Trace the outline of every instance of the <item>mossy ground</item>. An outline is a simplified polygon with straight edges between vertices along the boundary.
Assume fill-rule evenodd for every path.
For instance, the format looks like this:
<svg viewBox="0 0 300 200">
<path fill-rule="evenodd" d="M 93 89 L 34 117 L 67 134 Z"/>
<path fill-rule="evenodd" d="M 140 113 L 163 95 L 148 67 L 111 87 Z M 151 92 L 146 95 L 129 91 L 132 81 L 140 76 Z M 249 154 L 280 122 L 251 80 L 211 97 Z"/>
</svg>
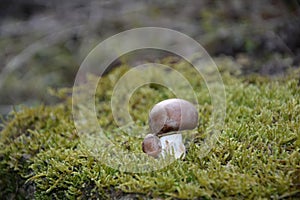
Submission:
<svg viewBox="0 0 300 200">
<path fill-rule="evenodd" d="M 225 86 L 227 107 L 225 123 L 217 143 L 205 158 L 199 158 L 201 140 L 205 135 L 212 109 L 210 97 L 204 82 L 199 78 L 195 77 L 195 70 L 182 62 L 171 62 L 167 58 L 164 63 L 172 66 L 187 77 L 196 90 L 199 103 L 199 125 L 197 129 L 191 132 L 193 140 L 184 159 L 176 161 L 167 167 L 157 171 L 136 174 L 122 172 L 104 165 L 88 153 L 80 144 L 80 138 L 73 124 L 71 98 L 69 94 L 70 90 L 66 89 L 56 92 L 59 97 L 65 99 L 64 103 L 54 106 L 40 106 L 33 108 L 24 108 L 20 111 L 12 113 L 1 132 L 0 153 L 0 197 L 8 199 L 34 198 L 39 199 L 97 199 L 104 199 L 109 198 L 118 199 L 122 197 L 142 199 L 152 198 L 183 199 L 192 199 L 196 198 L 211 199 L 294 199 L 300 198 L 300 95 L 299 70 L 294 70 L 286 76 L 282 77 L 272 78 L 257 76 L 240 77 L 232 76 L 227 70 L 223 70 L 222 75 Z M 97 110 L 99 122 L 109 137 L 116 129 L 110 109 L 110 99 L 114 85 L 121 75 L 129 69 L 125 66 L 121 66 L 102 78 L 96 94 Z M 161 86 L 150 84 L 138 89 L 130 99 L 130 111 L 133 118 L 138 123 L 147 127 L 148 110 L 157 102 L 174 96 L 170 91 Z M 121 147 L 136 152 L 141 152 L 141 138 L 133 139 L 125 135 L 113 138 L 121 143 Z"/>
</svg>

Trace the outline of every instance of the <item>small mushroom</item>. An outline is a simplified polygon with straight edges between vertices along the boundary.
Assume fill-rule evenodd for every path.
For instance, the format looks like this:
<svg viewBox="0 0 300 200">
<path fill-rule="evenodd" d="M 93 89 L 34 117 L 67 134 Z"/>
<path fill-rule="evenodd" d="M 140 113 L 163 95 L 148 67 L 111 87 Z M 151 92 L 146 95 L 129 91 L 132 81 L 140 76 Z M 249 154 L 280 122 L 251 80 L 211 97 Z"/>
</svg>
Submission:
<svg viewBox="0 0 300 200">
<path fill-rule="evenodd" d="M 143 143 L 143 149 L 144 153 L 145 141 L 146 139 L 160 145 L 159 151 L 155 150 L 155 157 L 162 155 L 164 158 L 166 154 L 171 154 L 175 156 L 175 158 L 179 158 L 183 155 L 185 155 L 185 147 L 182 141 L 182 136 L 179 130 L 188 130 L 193 129 L 197 126 L 198 120 L 198 113 L 196 107 L 188 101 L 181 99 L 169 99 L 158 103 L 154 106 L 150 112 L 149 117 L 149 125 L 152 132 L 151 137 L 147 135 Z M 150 151 L 153 155 L 154 150 Z M 146 152 L 149 156 L 151 154 Z M 152 137 L 157 136 L 155 139 Z M 158 143 L 157 139 L 160 140 Z"/>
<path fill-rule="evenodd" d="M 144 139 L 142 144 L 142 148 L 143 152 L 151 156 L 156 158 L 160 155 L 162 148 L 161 142 L 159 138 L 155 135 L 151 134 L 148 134 Z"/>
</svg>

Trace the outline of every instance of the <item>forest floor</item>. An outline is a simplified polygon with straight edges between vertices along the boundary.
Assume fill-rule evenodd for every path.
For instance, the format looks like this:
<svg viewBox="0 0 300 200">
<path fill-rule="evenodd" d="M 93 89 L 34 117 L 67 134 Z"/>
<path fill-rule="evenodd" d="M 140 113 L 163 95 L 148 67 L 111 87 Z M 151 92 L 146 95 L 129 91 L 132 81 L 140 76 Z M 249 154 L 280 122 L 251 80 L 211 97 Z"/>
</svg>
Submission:
<svg viewBox="0 0 300 200">
<path fill-rule="evenodd" d="M 0 196 L 6 199 L 108 199 L 253 199 L 300 199 L 300 36 L 300 9 L 298 1 L 255 0 L 244 2 L 232 0 L 227 2 L 219 1 L 186 1 L 163 3 L 142 3 L 136 0 L 103 2 L 94 0 L 87 3 L 81 0 L 69 1 L 60 1 L 56 0 L 46 3 L 39 1 L 23 1 L 14 0 L 11 6 L 0 6 L 0 49 L 0 112 L 3 116 L 0 137 Z M 191 37 L 200 43 L 212 58 L 218 68 L 224 84 L 226 108 L 226 115 L 223 126 L 213 135 L 211 129 L 211 116 L 214 111 L 211 98 L 205 81 L 186 61 L 167 52 L 148 50 L 132 53 L 122 56 L 114 62 L 98 84 L 95 96 L 95 108 L 97 119 L 106 136 L 116 145 L 118 152 L 140 153 L 143 136 L 138 134 L 148 129 L 148 114 L 151 107 L 156 103 L 165 99 L 174 98 L 174 93 L 162 86 L 151 84 L 145 85 L 135 90 L 128 103 L 128 109 L 132 118 L 139 128 L 126 127 L 122 129 L 118 128 L 111 110 L 111 99 L 116 82 L 134 66 L 151 62 L 164 64 L 182 73 L 194 89 L 199 106 L 199 123 L 197 129 L 183 133 L 187 148 L 186 157 L 175 161 L 162 169 L 140 173 L 122 171 L 122 165 L 132 166 L 132 169 L 141 167 L 127 161 L 125 156 L 119 160 L 119 167 L 114 168 L 110 159 L 115 157 L 107 148 L 87 147 L 86 138 L 81 136 L 74 122 L 72 99 L 71 95 L 76 74 L 83 60 L 94 47 L 106 38 L 125 30 L 146 26 L 153 26 L 174 29 Z M 154 166 L 164 165 L 164 161 L 146 157 L 145 163 Z M 203 149 L 212 136 L 218 136 L 205 155 Z M 85 134 L 93 136 L 93 131 L 86 130 Z M 88 84 L 80 89 L 89 90 Z M 91 76 L 88 80 L 93 82 L 95 77 Z"/>
</svg>

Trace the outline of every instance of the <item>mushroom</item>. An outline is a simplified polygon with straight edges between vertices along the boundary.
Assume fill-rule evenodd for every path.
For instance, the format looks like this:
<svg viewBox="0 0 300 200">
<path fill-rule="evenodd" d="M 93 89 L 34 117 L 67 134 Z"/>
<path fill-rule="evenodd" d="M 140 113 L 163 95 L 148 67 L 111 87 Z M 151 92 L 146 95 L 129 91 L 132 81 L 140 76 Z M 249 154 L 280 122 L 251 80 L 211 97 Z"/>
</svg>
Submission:
<svg viewBox="0 0 300 200">
<path fill-rule="evenodd" d="M 147 134 L 143 141 L 142 146 L 142 148 L 143 152 L 151 156 L 156 158 L 157 157 L 160 155 L 162 148 L 161 142 L 159 138 L 155 135 L 151 134 Z"/>
<path fill-rule="evenodd" d="M 182 141 L 182 134 L 178 131 L 183 130 L 189 130 L 193 129 L 197 126 L 198 120 L 198 113 L 196 107 L 191 103 L 185 100 L 181 99 L 169 99 L 158 103 L 154 106 L 150 112 L 149 117 L 149 125 L 154 137 L 155 136 L 160 137 L 160 142 L 161 148 L 160 152 L 156 157 L 160 154 L 164 157 L 167 154 L 174 154 L 175 158 L 179 158 L 183 155 L 185 155 L 185 147 Z M 151 140 L 154 141 L 158 143 L 158 140 Z"/>
<path fill-rule="evenodd" d="M 163 134 L 171 131 L 186 130 L 194 129 L 197 125 L 198 121 L 198 113 L 196 107 L 191 103 L 185 100 L 181 99 L 169 99 L 160 102 L 154 106 L 150 112 L 149 117 L 149 122 L 150 128 L 152 132 L 158 135 L 162 135 Z"/>
</svg>

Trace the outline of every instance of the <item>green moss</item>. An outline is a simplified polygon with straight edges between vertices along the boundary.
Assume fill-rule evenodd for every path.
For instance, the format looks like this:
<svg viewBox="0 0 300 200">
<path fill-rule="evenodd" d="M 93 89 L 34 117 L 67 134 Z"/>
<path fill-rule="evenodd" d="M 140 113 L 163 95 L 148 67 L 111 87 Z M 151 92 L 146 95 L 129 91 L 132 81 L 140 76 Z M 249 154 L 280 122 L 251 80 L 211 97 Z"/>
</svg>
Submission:
<svg viewBox="0 0 300 200">
<path fill-rule="evenodd" d="M 194 136 L 193 142 L 188 148 L 186 157 L 182 160 L 177 160 L 166 168 L 152 172 L 137 174 L 122 172 L 104 165 L 98 161 L 84 148 L 80 144 L 79 138 L 72 120 L 71 100 L 68 96 L 70 90 L 65 89 L 58 92 L 57 96 L 65 99 L 65 103 L 54 106 L 41 106 L 34 108 L 24 108 L 19 112 L 13 112 L 1 133 L 0 152 L 0 196 L 9 199 L 35 198 L 40 199 L 80 199 L 113 198 L 117 199 L 123 196 L 130 198 L 146 199 L 146 196 L 154 198 L 174 198 L 191 199 L 195 198 L 212 199 L 277 199 L 288 198 L 295 199 L 300 196 L 300 100 L 299 71 L 293 70 L 289 76 L 272 79 L 256 76 L 235 78 L 224 70 L 222 74 L 226 89 L 227 101 L 227 115 L 223 129 L 217 144 L 205 158 L 199 158 L 201 142 L 211 114 L 212 108 L 209 95 L 206 87 L 200 76 L 196 78 L 194 68 L 186 68 L 186 63 L 180 62 L 174 62 L 168 58 L 164 62 L 172 66 L 187 77 L 196 90 L 200 105 L 199 112 L 200 117 L 198 129 L 191 132 Z M 112 135 L 116 129 L 110 109 L 110 99 L 113 87 L 119 77 L 129 69 L 126 65 L 112 71 L 100 81 L 96 96 L 98 120 L 108 137 Z M 172 92 L 163 87 L 151 84 L 144 86 L 135 92 L 129 102 L 131 116 L 141 125 L 147 127 L 147 114 L 154 103 L 175 96 Z M 112 138 L 121 142 L 120 147 L 135 152 L 141 152 L 141 138 L 132 138 L 130 134 Z"/>
</svg>

